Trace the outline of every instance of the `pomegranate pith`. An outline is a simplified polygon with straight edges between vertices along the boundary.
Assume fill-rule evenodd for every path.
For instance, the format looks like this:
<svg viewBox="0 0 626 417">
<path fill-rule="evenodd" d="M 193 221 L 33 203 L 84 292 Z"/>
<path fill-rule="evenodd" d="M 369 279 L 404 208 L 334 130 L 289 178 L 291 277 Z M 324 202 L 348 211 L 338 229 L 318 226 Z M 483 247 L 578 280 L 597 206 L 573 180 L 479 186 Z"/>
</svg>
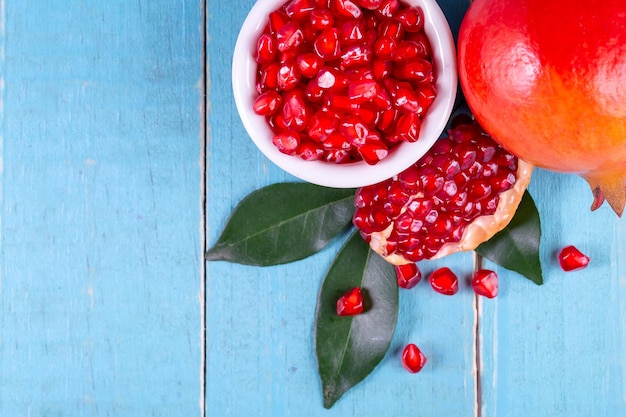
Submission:
<svg viewBox="0 0 626 417">
<path fill-rule="evenodd" d="M 399 143 L 418 141 L 422 122 L 436 97 L 435 75 L 430 52 L 431 46 L 424 30 L 424 13 L 422 9 L 396 0 L 331 0 L 327 1 L 303 0 L 290 0 L 268 15 L 269 22 L 258 39 L 255 54 L 257 65 L 257 98 L 252 109 L 266 119 L 273 133 L 275 146 L 281 152 L 308 160 L 321 160 L 333 163 L 347 163 L 361 160 L 372 166 L 388 156 Z M 360 135 L 349 135 L 339 129 L 347 118 L 351 123 L 365 126 Z M 294 150 L 296 133 L 302 145 L 303 151 Z M 321 115 L 326 113 L 335 123 L 325 123 Z M 313 149 L 311 142 L 322 142 L 322 147 Z"/>
<path fill-rule="evenodd" d="M 516 158 L 494 142 L 475 122 L 457 124 L 448 131 L 448 136 L 439 140 L 428 153 L 414 165 L 396 176 L 380 183 L 357 190 L 355 201 L 356 210 L 352 221 L 373 249 L 391 263 L 397 265 L 438 258 L 457 251 L 472 250 L 506 226 L 511 219 L 529 182 L 532 166 Z"/>
<path fill-rule="evenodd" d="M 560 252 L 558 256 L 560 266 L 566 272 L 579 270 L 583 269 L 587 267 L 590 260 L 590 258 L 584 254 L 578 249 L 574 246 L 570 245 L 571 246 L 564 247 Z"/>
<path fill-rule="evenodd" d="M 402 353 L 402 363 L 404 367 L 408 372 L 413 373 L 417 373 L 423 368 L 427 361 L 427 358 L 415 344 L 412 343 L 405 346 Z"/>
<path fill-rule="evenodd" d="M 593 193 L 592 211 L 601 206 L 605 199 L 618 216 L 622 215 L 626 201 L 626 94 L 624 50 L 626 46 L 626 3 L 622 0 L 606 0 L 601 2 L 558 0 L 546 2 L 531 0 L 475 0 L 471 5 L 460 27 L 458 45 L 459 78 L 465 97 L 476 118 L 497 141 L 516 155 L 534 165 L 558 172 L 579 174 L 588 182 Z M 582 113 L 580 103 L 585 103 Z"/>
</svg>

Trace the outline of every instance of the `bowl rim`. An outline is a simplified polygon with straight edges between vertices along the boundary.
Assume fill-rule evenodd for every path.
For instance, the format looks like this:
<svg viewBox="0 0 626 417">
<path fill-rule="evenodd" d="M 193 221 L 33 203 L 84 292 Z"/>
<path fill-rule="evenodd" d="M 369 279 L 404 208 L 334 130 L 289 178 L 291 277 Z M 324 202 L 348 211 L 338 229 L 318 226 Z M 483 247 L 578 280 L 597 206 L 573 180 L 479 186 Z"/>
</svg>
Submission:
<svg viewBox="0 0 626 417">
<path fill-rule="evenodd" d="M 373 166 L 361 161 L 344 164 L 336 164 L 323 161 L 307 161 L 292 155 L 283 154 L 274 146 L 271 140 L 273 134 L 264 117 L 256 114 L 252 109 L 252 104 L 256 96 L 256 75 L 257 63 L 253 56 L 257 40 L 267 23 L 268 14 L 286 2 L 285 0 L 258 0 L 250 10 L 238 34 L 232 58 L 232 85 L 237 111 L 246 131 L 259 150 L 274 164 L 288 173 L 302 180 L 319 185 L 336 188 L 355 188 L 377 183 L 392 177 L 412 165 L 431 148 L 444 130 L 452 112 L 457 93 L 458 83 L 455 42 L 448 22 L 443 12 L 435 0 L 400 0 L 405 4 L 421 7 L 425 13 L 424 29 L 433 50 L 433 63 L 437 73 L 436 84 L 437 96 L 422 121 L 419 140 L 411 143 L 405 142 L 398 145 L 382 160 Z"/>
</svg>

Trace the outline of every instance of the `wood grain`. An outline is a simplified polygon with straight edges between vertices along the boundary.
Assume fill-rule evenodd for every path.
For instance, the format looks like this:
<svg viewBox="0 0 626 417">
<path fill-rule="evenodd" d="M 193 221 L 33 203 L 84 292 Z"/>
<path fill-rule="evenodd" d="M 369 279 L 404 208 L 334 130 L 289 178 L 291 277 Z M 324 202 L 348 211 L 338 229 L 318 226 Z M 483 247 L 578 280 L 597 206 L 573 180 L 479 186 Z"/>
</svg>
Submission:
<svg viewBox="0 0 626 417">
<path fill-rule="evenodd" d="M 201 277 L 201 177 L 202 121 L 199 107 L 202 102 L 202 10 L 200 2 L 176 1 L 72 1 L 2 1 L 2 150 L 1 253 L 0 414 L 8 416 L 139 415 L 200 415 L 201 313 L 199 293 Z"/>
</svg>

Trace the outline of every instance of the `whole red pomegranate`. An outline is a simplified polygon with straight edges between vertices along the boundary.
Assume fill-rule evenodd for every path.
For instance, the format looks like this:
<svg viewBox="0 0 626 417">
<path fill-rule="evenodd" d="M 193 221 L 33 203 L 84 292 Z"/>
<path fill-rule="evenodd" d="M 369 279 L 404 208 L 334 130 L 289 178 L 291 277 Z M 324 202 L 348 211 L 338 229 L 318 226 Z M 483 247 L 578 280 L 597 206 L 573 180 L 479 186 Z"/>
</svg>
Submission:
<svg viewBox="0 0 626 417">
<path fill-rule="evenodd" d="M 626 202 L 626 0 L 474 0 L 461 25 L 458 43 L 460 82 L 468 103 L 477 120 L 490 135 L 504 147 L 519 157 L 537 166 L 559 172 L 579 174 L 586 179 L 594 193 L 594 210 L 606 200 L 620 217 Z"/>
</svg>

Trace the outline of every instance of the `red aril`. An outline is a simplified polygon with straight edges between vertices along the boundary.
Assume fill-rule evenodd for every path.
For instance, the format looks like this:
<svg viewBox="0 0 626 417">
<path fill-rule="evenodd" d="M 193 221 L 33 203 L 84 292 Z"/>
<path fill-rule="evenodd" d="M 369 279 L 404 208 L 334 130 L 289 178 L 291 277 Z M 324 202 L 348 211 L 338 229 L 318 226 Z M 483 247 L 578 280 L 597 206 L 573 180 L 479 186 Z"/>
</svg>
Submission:
<svg viewBox="0 0 626 417">
<path fill-rule="evenodd" d="M 257 45 L 257 54 L 256 59 L 258 63 L 263 64 L 271 62 L 275 59 L 277 53 L 277 49 L 276 40 L 271 35 L 267 34 L 262 34 L 259 38 Z"/>
<path fill-rule="evenodd" d="M 300 135 L 295 132 L 283 131 L 285 132 L 277 133 L 273 138 L 273 144 L 277 147 L 280 152 L 290 155 L 294 155 L 300 143 Z"/>
<path fill-rule="evenodd" d="M 458 291 L 458 277 L 450 269 L 446 267 L 442 267 L 434 271 L 430 276 L 430 283 L 433 289 L 437 292 L 446 295 L 455 295 Z"/>
<path fill-rule="evenodd" d="M 254 105 L 255 112 L 265 117 L 275 136 L 274 143 L 282 152 L 299 156 L 307 160 L 322 160 L 334 163 L 344 163 L 362 160 L 374 165 L 387 156 L 399 143 L 419 141 L 420 125 L 437 93 L 429 54 L 430 44 L 423 28 L 424 13 L 421 8 L 410 6 L 397 0 L 290 0 L 268 15 L 268 24 L 258 38 L 256 51 L 258 96 Z M 354 129 L 349 133 L 338 133 L 337 126 L 356 115 L 367 130 Z M 298 141 L 299 151 L 293 148 Z M 295 91 L 297 98 L 290 94 Z M 332 118 L 323 115 L 332 114 Z"/>
<path fill-rule="evenodd" d="M 417 373 L 423 368 L 427 361 L 426 357 L 416 345 L 411 343 L 405 346 L 402 353 L 402 363 L 404 367 L 408 372 L 413 373 Z"/>
<path fill-rule="evenodd" d="M 344 294 L 337 300 L 336 311 L 337 315 L 342 316 L 349 316 L 358 315 L 363 312 L 363 296 L 360 287 L 355 287 Z"/>
<path fill-rule="evenodd" d="M 590 260 L 590 258 L 584 254 L 574 246 L 570 245 L 571 246 L 564 247 L 559 253 L 558 257 L 561 268 L 566 272 L 579 270 L 583 269 L 587 267 Z"/>
<path fill-rule="evenodd" d="M 260 94 L 255 101 L 253 108 L 255 112 L 260 115 L 271 115 L 275 113 L 278 109 L 282 103 L 282 97 L 275 91 L 270 91 Z"/>
<path fill-rule="evenodd" d="M 409 263 L 402 265 L 396 265 L 395 269 L 398 285 L 400 288 L 409 289 L 414 287 L 421 281 L 422 275 L 420 270 L 416 263 Z"/>
<path fill-rule="evenodd" d="M 495 298 L 498 293 L 498 278 L 497 274 L 493 271 L 489 270 L 479 270 L 474 273 L 471 281 L 471 285 L 473 289 L 476 294 L 484 296 L 488 298 Z"/>
</svg>

